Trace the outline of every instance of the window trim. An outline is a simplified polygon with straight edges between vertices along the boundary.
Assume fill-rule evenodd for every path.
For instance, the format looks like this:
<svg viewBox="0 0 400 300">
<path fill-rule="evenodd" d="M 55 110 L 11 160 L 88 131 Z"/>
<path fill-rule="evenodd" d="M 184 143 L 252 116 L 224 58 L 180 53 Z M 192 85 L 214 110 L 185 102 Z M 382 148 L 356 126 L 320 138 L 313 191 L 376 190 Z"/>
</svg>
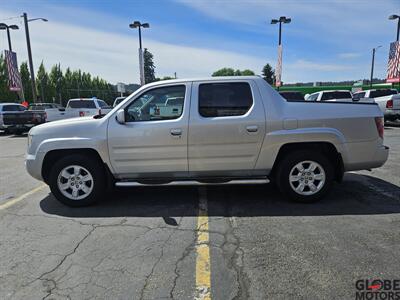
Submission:
<svg viewBox="0 0 400 300">
<path fill-rule="evenodd" d="M 197 113 L 201 118 L 206 119 L 217 119 L 224 118 L 222 119 L 233 118 L 242 118 L 248 116 L 248 115 L 252 110 L 255 104 L 255 100 L 254 102 L 255 97 L 253 91 L 251 83 L 247 81 L 211 81 L 207 82 L 202 82 L 198 84 L 197 91 Z M 248 109 L 244 114 L 238 115 L 216 116 L 203 116 L 200 111 L 200 87 L 203 85 L 224 84 L 247 84 L 250 90 L 251 98 L 252 103 L 251 104 Z"/>
<path fill-rule="evenodd" d="M 145 90 L 130 101 L 129 102 L 129 103 L 124 107 L 120 109 L 124 109 L 125 118 L 125 122 L 129 124 L 132 123 L 138 123 L 159 122 L 164 122 L 180 120 L 183 116 L 184 115 L 185 103 L 187 99 L 188 86 L 184 83 L 179 83 L 177 84 L 166 85 L 160 86 L 156 86 Z M 127 118 L 127 113 L 128 109 L 136 100 L 140 98 L 147 93 L 157 89 L 169 88 L 171 87 L 183 87 L 184 89 L 184 93 L 182 109 L 181 113 L 178 117 L 171 119 L 149 120 L 128 121 Z"/>
</svg>

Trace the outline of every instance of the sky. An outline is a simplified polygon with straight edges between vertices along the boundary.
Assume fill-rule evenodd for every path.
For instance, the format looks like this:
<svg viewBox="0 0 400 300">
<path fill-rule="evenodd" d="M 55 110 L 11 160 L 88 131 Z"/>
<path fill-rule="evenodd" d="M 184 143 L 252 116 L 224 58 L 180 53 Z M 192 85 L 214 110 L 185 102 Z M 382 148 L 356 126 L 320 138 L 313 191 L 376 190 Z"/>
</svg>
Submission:
<svg viewBox="0 0 400 300">
<path fill-rule="evenodd" d="M 396 35 L 396 22 L 387 19 L 390 14 L 400 14 L 400 0 L 213 0 L 149 0 L 145 1 L 101 0 L 14 0 L 10 1 L 0 0 L 0 22 L 19 25 L 20 29 L 11 32 L 13 48 L 17 53 L 19 62 L 27 60 L 25 34 L 21 14 L 26 12 L 30 18 L 45 17 L 49 22 L 36 21 L 29 23 L 34 64 L 36 71 L 41 61 L 48 68 L 60 62 L 62 68 L 80 69 L 103 78 L 110 82 L 139 83 L 138 50 L 138 32 L 127 26 L 135 20 L 150 23 L 150 28 L 142 31 L 143 46 L 153 53 L 157 77 L 172 76 L 177 73 L 178 78 L 206 77 L 222 67 L 253 70 L 257 74 L 261 74 L 262 67 L 267 63 L 275 67 L 277 58 L 278 25 L 271 25 L 269 20 L 283 16 L 291 17 L 292 23 L 282 25 L 283 62 L 282 80 L 287 83 L 302 82 L 356 80 L 370 77 L 372 48 L 380 46 L 376 54 L 374 77 L 385 78 L 389 47 Z M 0 31 L 0 50 L 7 48 L 7 36 L 5 31 Z"/>
</svg>

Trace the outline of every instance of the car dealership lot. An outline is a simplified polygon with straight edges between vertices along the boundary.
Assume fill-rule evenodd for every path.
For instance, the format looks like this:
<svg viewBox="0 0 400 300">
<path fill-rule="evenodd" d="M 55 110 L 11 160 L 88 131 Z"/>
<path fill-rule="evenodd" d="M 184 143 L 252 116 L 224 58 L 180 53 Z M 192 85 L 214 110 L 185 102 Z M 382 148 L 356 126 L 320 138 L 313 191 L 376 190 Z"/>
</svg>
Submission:
<svg viewBox="0 0 400 300">
<path fill-rule="evenodd" d="M 123 189 L 110 194 L 101 204 L 85 208 L 69 208 L 56 201 L 45 186 L 30 177 L 25 171 L 23 161 L 27 138 L 0 134 L 0 299 L 86 299 L 90 298 L 107 299 L 202 299 L 209 295 L 214 299 L 287 299 L 296 298 L 319 299 L 355 299 L 355 281 L 362 279 L 399 279 L 400 257 L 400 127 L 390 126 L 385 130 L 385 143 L 391 148 L 388 162 L 381 169 L 346 174 L 343 184 L 335 184 L 330 196 L 318 203 L 306 205 L 286 202 L 272 186 L 267 186 L 150 187 Z"/>
</svg>

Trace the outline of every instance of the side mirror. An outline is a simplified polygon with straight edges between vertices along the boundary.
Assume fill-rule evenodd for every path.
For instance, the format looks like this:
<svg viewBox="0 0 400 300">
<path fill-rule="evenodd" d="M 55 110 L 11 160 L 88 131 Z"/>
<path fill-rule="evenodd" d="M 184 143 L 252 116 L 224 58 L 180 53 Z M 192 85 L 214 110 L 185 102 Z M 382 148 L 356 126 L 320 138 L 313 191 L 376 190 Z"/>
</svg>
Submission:
<svg viewBox="0 0 400 300">
<path fill-rule="evenodd" d="M 116 118 L 117 122 L 121 124 L 125 124 L 125 113 L 124 109 L 121 109 L 117 111 Z"/>
</svg>

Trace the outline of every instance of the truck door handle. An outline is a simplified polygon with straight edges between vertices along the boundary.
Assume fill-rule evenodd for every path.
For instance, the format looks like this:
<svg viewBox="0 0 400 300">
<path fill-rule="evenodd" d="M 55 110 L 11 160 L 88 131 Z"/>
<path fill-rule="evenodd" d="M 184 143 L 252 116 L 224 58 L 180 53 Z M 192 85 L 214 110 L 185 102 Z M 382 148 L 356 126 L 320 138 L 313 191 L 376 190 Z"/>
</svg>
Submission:
<svg viewBox="0 0 400 300">
<path fill-rule="evenodd" d="M 258 126 L 254 125 L 252 126 L 247 126 L 246 129 L 248 132 L 257 132 L 258 130 Z"/>
<path fill-rule="evenodd" d="M 171 129 L 170 132 L 172 136 L 181 136 L 182 134 L 182 130 L 180 129 Z"/>
</svg>

